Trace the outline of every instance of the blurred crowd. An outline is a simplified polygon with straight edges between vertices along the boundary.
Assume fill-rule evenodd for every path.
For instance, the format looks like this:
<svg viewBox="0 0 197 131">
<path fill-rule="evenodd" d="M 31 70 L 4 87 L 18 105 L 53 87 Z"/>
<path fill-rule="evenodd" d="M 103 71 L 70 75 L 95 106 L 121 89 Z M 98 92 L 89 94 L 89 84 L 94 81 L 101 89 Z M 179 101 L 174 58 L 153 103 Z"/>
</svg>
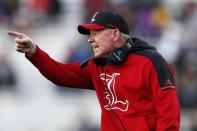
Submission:
<svg viewBox="0 0 197 131">
<path fill-rule="evenodd" d="M 61 6 L 59 0 L 1 0 L 0 3 L 0 25 L 5 24 L 14 28 L 19 31 L 22 31 L 39 26 L 41 26 L 47 23 L 52 21 L 57 18 L 60 13 L 61 15 Z"/>
<path fill-rule="evenodd" d="M 157 47 L 158 51 L 173 65 L 176 71 L 177 83 L 177 89 L 181 105 L 183 111 L 189 112 L 189 118 L 192 123 L 191 126 L 191 131 L 197 131 L 197 58 L 197 1 L 193 0 L 187 1 L 188 2 L 177 3 L 176 8 L 171 8 L 171 6 L 163 0 L 98 0 L 84 0 L 83 4 L 83 19 L 81 23 L 89 22 L 90 19 L 96 11 L 105 9 L 117 12 L 125 17 L 129 24 L 132 37 L 138 37 L 147 41 L 151 44 Z M 0 26 L 7 26 L 23 32 L 30 32 L 50 22 L 58 21 L 59 16 L 64 13 L 67 14 L 62 9 L 61 2 L 64 0 L 58 1 L 60 0 L 0 0 Z M 7 85 L 10 87 L 17 83 L 15 75 L 11 68 L 10 68 L 4 52 L 0 48 L 0 87 Z M 86 41 L 76 40 L 77 46 L 72 48 L 71 52 L 65 62 L 81 61 L 90 57 L 92 53 Z M 87 131 L 87 129 L 82 126 L 88 127 L 84 121 L 84 125 L 80 126 L 80 131 Z M 97 129 L 90 128 L 89 131 L 96 131 Z"/>
</svg>

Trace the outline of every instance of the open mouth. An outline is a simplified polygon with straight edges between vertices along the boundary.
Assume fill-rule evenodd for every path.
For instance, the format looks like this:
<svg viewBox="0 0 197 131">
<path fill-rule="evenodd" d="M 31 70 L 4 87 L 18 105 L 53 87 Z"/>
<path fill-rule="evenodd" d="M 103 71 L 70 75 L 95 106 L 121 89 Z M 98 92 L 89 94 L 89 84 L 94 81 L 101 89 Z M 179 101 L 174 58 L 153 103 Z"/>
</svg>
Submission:
<svg viewBox="0 0 197 131">
<path fill-rule="evenodd" d="M 93 50 L 95 50 L 100 47 L 98 46 L 93 46 Z"/>
</svg>

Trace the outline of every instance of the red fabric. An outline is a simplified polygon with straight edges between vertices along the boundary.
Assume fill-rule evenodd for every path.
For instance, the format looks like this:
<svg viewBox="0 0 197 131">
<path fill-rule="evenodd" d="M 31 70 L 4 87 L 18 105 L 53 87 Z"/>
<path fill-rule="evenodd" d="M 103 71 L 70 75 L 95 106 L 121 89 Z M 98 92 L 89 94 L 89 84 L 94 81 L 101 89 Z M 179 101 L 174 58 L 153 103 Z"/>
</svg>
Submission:
<svg viewBox="0 0 197 131">
<path fill-rule="evenodd" d="M 107 72 L 105 71 L 106 67 L 104 66 L 98 66 L 90 60 L 88 64 L 85 68 L 80 68 L 79 63 L 67 64 L 62 64 L 53 60 L 44 52 L 41 49 L 37 48 L 37 52 L 31 57 L 27 57 L 39 70 L 46 78 L 58 85 L 69 87 L 78 88 L 95 89 L 99 100 L 102 112 L 101 117 L 101 131 L 122 131 L 125 126 L 127 131 L 178 131 L 180 126 L 180 107 L 177 95 L 176 89 L 171 89 L 161 90 L 159 85 L 157 73 L 152 63 L 148 58 L 134 54 L 130 54 L 122 65 L 118 66 L 109 65 L 107 68 Z M 106 84 L 104 81 L 106 77 Z M 106 89 L 104 92 L 104 87 Z M 106 99 L 102 98 L 106 97 Z M 121 121 L 123 124 L 122 126 Z"/>
<path fill-rule="evenodd" d="M 81 24 L 83 25 L 78 25 L 86 29 L 91 30 L 99 30 L 107 28 L 106 27 L 96 24 Z"/>
</svg>

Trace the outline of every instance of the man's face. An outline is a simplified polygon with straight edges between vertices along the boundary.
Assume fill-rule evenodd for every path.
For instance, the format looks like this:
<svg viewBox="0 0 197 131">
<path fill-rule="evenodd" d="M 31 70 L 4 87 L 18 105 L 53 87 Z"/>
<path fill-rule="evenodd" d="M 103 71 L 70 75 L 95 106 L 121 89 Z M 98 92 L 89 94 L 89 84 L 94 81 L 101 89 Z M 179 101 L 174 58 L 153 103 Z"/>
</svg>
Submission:
<svg viewBox="0 0 197 131">
<path fill-rule="evenodd" d="M 114 36 L 113 33 L 113 29 L 111 29 L 105 28 L 107 29 L 97 31 L 95 30 L 90 30 L 90 35 L 88 41 L 90 44 L 92 48 L 94 53 L 94 57 L 97 58 L 99 58 L 106 57 L 110 51 L 114 48 L 114 44 L 113 40 Z"/>
</svg>

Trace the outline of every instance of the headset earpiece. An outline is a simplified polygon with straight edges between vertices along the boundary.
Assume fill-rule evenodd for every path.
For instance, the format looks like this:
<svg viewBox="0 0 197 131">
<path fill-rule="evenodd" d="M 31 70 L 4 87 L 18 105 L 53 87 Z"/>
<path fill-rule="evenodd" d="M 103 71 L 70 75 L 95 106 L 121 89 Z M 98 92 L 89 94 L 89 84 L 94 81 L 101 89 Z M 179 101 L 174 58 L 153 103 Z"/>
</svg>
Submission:
<svg viewBox="0 0 197 131">
<path fill-rule="evenodd" d="M 128 54 L 131 47 L 135 45 L 134 44 L 131 38 L 129 40 L 128 38 L 124 46 L 122 47 L 116 48 L 111 51 L 108 56 L 108 58 L 93 58 L 94 63 L 96 63 L 98 65 L 103 66 L 107 64 L 116 65 L 123 63 Z M 82 68 L 86 67 L 87 63 L 88 65 L 89 60 L 84 60 L 86 61 L 81 62 L 80 67 Z"/>
<path fill-rule="evenodd" d="M 129 39 L 128 38 L 124 46 L 122 47 L 116 48 L 112 50 L 109 54 L 108 59 L 109 64 L 116 65 L 121 64 L 125 59 L 128 53 L 128 50 L 133 46 L 133 42 Z"/>
<path fill-rule="evenodd" d="M 126 52 L 122 49 L 124 48 L 117 48 L 113 49 L 109 54 L 108 59 L 109 64 L 115 65 L 120 64 L 122 63 L 126 56 Z"/>
</svg>

